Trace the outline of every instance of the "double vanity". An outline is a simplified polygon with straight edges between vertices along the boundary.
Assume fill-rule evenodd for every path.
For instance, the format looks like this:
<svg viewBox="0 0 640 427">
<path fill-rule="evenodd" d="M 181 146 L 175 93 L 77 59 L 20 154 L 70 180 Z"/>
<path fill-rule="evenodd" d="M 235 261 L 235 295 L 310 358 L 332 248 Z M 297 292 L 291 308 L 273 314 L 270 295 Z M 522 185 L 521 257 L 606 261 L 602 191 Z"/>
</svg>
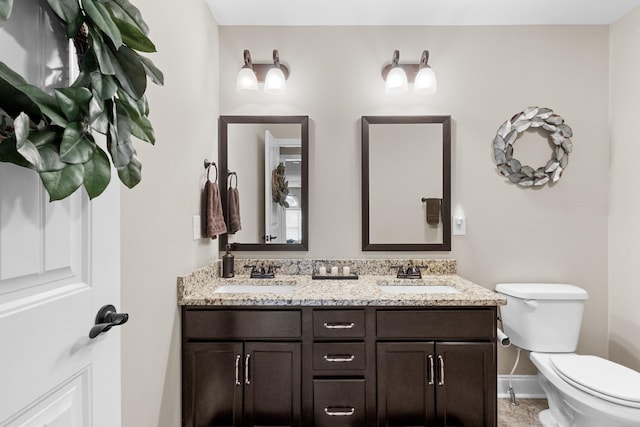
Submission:
<svg viewBox="0 0 640 427">
<path fill-rule="evenodd" d="M 220 279 L 217 266 L 208 266 L 178 279 L 178 299 L 182 309 L 183 427 L 228 426 L 496 426 L 496 329 L 497 307 L 506 301 L 498 295 L 457 275 L 455 260 L 412 260 L 423 271 L 420 279 L 397 278 L 390 267 L 399 260 L 300 260 L 277 260 L 282 267 L 273 279 L 251 279 L 247 273 L 230 279 Z M 311 277 L 320 264 L 347 266 L 359 274 L 358 278 L 315 280 Z M 260 260 L 241 260 L 250 264 Z"/>
</svg>

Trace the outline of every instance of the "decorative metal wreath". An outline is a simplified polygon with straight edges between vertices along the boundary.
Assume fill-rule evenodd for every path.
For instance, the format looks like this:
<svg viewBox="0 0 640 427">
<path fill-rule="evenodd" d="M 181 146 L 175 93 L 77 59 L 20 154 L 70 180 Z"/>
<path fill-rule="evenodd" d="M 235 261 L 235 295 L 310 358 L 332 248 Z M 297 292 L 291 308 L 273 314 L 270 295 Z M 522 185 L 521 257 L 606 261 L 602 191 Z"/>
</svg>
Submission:
<svg viewBox="0 0 640 427">
<path fill-rule="evenodd" d="M 559 180 L 568 163 L 568 154 L 572 151 L 573 145 L 570 139 L 573 135 L 571 128 L 564 123 L 564 119 L 548 108 L 530 107 L 514 116 L 501 125 L 493 142 L 494 156 L 497 166 L 498 172 L 509 179 L 513 183 L 523 187 L 540 187 L 550 182 L 554 183 Z M 550 159 L 545 166 L 536 168 L 526 165 L 522 165 L 520 161 L 513 157 L 513 146 L 519 135 L 530 128 L 541 128 L 548 131 L 554 148 Z"/>
</svg>

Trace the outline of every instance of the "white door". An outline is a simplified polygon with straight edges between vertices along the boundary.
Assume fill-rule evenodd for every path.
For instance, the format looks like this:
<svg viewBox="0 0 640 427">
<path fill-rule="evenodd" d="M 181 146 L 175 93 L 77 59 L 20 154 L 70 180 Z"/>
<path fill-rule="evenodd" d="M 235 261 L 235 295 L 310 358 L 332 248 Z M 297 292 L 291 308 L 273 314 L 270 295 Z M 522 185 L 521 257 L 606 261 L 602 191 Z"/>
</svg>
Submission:
<svg viewBox="0 0 640 427">
<path fill-rule="evenodd" d="M 95 427 L 116 427 L 120 425 L 120 331 L 116 327 L 92 340 L 88 335 L 100 307 L 107 304 L 119 305 L 119 190 L 116 177 L 107 191 L 90 203 L 82 189 L 63 201 L 50 203 L 36 173 L 10 164 L 0 163 L 0 426 Z M 0 59 L 30 81 L 43 87 L 68 82 L 66 38 L 52 35 L 52 25 L 38 0 L 19 0 L 14 2 L 14 10 L 9 22 L 0 31 Z"/>
<path fill-rule="evenodd" d="M 268 129 L 265 133 L 265 239 L 265 243 L 285 243 L 282 231 L 282 213 L 284 208 L 277 203 L 273 201 L 273 195 L 272 186 L 273 180 L 272 171 L 279 165 L 280 149 L 277 140 Z"/>
</svg>

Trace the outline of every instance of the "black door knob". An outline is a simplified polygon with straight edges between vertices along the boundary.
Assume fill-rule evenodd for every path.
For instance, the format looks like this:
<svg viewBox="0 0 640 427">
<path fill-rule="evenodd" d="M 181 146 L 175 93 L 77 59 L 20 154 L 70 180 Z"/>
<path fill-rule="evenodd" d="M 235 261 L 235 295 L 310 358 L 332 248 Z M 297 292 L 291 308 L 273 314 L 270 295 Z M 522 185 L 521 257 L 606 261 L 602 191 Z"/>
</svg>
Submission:
<svg viewBox="0 0 640 427">
<path fill-rule="evenodd" d="M 89 338 L 94 339 L 100 334 L 109 330 L 113 327 L 121 325 L 127 322 L 129 317 L 128 313 L 117 313 L 115 307 L 109 304 L 102 307 L 99 311 L 96 317 L 95 324 L 91 329 L 89 334 Z"/>
</svg>

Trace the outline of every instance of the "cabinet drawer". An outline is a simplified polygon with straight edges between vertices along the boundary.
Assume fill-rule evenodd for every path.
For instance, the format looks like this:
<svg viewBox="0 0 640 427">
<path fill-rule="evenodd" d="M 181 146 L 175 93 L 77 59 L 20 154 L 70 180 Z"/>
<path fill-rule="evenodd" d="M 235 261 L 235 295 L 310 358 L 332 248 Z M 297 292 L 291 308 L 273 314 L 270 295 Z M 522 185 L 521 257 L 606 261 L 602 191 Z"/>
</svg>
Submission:
<svg viewBox="0 0 640 427">
<path fill-rule="evenodd" d="M 366 425 L 365 400 L 365 379 L 329 380 L 317 379 L 313 381 L 314 401 L 314 427 L 332 427 L 355 426 L 360 427 Z"/>
<path fill-rule="evenodd" d="M 377 338 L 403 338 L 454 339 L 458 338 L 465 339 L 493 339 L 496 333 L 495 314 L 494 310 L 414 310 L 410 311 L 396 310 L 377 310 Z"/>
<path fill-rule="evenodd" d="M 314 310 L 313 315 L 313 325 L 314 337 L 319 338 L 355 338 L 364 337 L 365 333 L 365 315 L 364 310 Z"/>
<path fill-rule="evenodd" d="M 243 338 L 297 338 L 301 336 L 301 313 L 297 310 L 190 310 L 185 313 L 184 320 L 184 329 L 187 339 L 220 339 Z"/>
<path fill-rule="evenodd" d="M 364 343 L 315 343 L 313 346 L 313 366 L 315 370 L 332 370 L 365 369 L 365 356 L 366 352 Z"/>
</svg>

